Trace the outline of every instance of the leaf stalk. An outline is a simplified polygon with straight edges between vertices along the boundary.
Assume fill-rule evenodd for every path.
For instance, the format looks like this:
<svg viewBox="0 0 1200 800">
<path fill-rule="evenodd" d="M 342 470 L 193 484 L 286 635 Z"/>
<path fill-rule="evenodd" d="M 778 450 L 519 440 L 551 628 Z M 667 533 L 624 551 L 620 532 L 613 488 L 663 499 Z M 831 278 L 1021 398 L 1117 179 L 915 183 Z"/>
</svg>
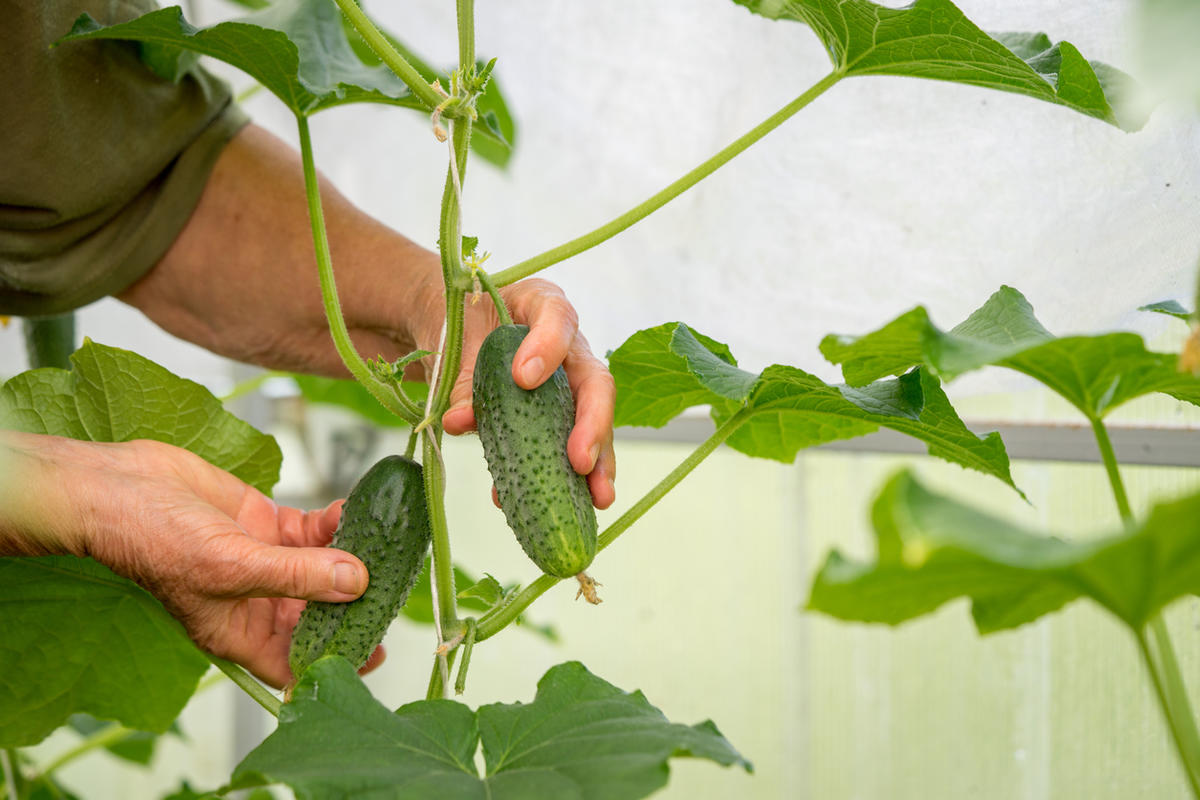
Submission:
<svg viewBox="0 0 1200 800">
<path fill-rule="evenodd" d="M 298 127 L 310 222 L 319 274 L 323 305 L 335 347 L 347 369 L 383 406 L 411 424 L 415 424 L 421 417 L 420 411 L 397 386 L 385 384 L 376 377 L 354 347 L 342 313 L 334 278 L 332 261 L 320 198 L 319 181 L 317 177 L 307 117 L 297 116 Z"/>
<path fill-rule="evenodd" d="M 354 0 L 334 0 L 364 41 L 381 60 L 406 84 L 416 97 L 430 109 L 437 107 L 442 99 L 434 89 L 388 40 L 378 28 L 362 10 Z"/>
<path fill-rule="evenodd" d="M 209 660 L 235 684 L 274 717 L 278 717 L 282 706 L 282 701 L 267 688 L 237 664 L 214 655 L 208 654 Z"/>
<path fill-rule="evenodd" d="M 491 275 L 497 286 L 504 286 L 522 279 L 550 266 L 579 254 L 609 239 L 643 219 L 698 183 L 771 132 L 838 82 L 843 74 L 835 70 L 736 140 L 684 175 L 640 204 L 590 232 Z"/>
<path fill-rule="evenodd" d="M 1163 617 L 1158 612 L 1147 625 L 1147 629 L 1136 631 L 1136 637 L 1154 689 L 1194 798 L 1200 799 L 1200 733 L 1197 729 L 1191 706 Z"/>
</svg>

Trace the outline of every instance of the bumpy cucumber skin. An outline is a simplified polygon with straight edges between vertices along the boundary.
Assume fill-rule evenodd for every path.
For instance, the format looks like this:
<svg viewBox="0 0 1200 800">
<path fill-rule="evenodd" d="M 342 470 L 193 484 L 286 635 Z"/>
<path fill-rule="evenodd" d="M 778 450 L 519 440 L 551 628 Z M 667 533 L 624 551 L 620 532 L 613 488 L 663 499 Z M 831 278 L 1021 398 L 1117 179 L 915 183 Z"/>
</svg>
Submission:
<svg viewBox="0 0 1200 800">
<path fill-rule="evenodd" d="M 479 435 L 502 510 L 524 551 L 539 568 L 551 575 L 565 579 L 584 571 L 594 558 L 597 540 L 597 522 L 586 479 L 574 471 L 567 455 L 567 440 L 574 423 L 575 407 L 566 375 L 561 366 L 545 383 L 531 391 L 518 387 L 512 377 L 512 359 L 529 330 L 525 325 L 501 325 L 486 338 L 477 354 L 473 384 L 473 405 Z"/>
<path fill-rule="evenodd" d="M 297 679 L 313 661 L 325 654 L 340 654 L 359 667 L 364 664 L 403 605 L 422 569 L 432 536 L 420 464 L 402 456 L 392 454 L 379 461 L 363 475 L 348 496 L 331 546 L 351 552 L 364 562 L 371 579 L 362 597 L 348 603 L 309 602 L 294 629 L 288 663 Z"/>
</svg>

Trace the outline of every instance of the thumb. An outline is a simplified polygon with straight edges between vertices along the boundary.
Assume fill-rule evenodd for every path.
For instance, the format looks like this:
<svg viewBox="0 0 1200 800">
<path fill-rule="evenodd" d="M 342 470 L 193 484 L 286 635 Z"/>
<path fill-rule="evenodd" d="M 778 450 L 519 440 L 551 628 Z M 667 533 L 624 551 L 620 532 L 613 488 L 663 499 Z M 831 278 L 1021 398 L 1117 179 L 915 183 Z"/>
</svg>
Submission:
<svg viewBox="0 0 1200 800">
<path fill-rule="evenodd" d="M 332 602 L 348 602 L 362 594 L 368 583 L 368 573 L 362 562 L 353 555 L 335 548 L 319 547 L 292 547 L 267 545 L 242 536 L 236 552 L 223 558 L 225 568 L 210 576 L 207 585 L 214 594 L 238 597 L 285 597 Z"/>
</svg>

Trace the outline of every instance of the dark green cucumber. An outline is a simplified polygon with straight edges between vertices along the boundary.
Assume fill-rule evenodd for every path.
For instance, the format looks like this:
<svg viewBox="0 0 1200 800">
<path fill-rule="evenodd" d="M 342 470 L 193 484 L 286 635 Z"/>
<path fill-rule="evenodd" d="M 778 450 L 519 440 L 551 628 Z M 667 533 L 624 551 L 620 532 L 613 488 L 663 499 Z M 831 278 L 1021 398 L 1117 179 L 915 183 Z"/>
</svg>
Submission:
<svg viewBox="0 0 1200 800">
<path fill-rule="evenodd" d="M 566 375 L 561 366 L 545 383 L 531 391 L 518 387 L 512 377 L 512 359 L 528 331 L 527 325 L 502 325 L 487 336 L 477 355 L 473 384 L 474 412 L 481 442 L 502 510 L 524 551 L 543 572 L 565 579 L 585 570 L 596 554 L 597 522 L 586 479 L 574 471 L 567 455 L 567 440 L 574 423 L 575 407 Z"/>
<path fill-rule="evenodd" d="M 297 678 L 313 661 L 325 654 L 341 654 L 359 668 L 364 664 L 403 605 L 422 568 L 432 539 L 421 466 L 408 458 L 392 454 L 379 461 L 361 477 L 348 496 L 331 545 L 356 555 L 365 565 L 371 580 L 362 597 L 347 603 L 309 601 L 294 629 L 289 656 L 290 669 Z"/>
</svg>

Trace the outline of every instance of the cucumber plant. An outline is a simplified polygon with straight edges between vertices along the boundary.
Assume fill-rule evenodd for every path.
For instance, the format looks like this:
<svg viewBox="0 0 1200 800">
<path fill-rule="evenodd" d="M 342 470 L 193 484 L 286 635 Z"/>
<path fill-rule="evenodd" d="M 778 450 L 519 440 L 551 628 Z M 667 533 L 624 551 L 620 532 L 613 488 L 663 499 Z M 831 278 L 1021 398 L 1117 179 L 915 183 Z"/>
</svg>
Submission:
<svg viewBox="0 0 1200 800">
<path fill-rule="evenodd" d="M 1200 405 L 1200 378 L 1177 371 L 1174 356 L 1150 352 L 1131 334 L 1056 339 L 1039 324 L 1019 292 L 1005 288 L 962 325 L 944 333 L 918 308 L 872 335 L 827 338 L 821 352 L 844 369 L 846 384 L 834 385 L 783 363 L 755 373 L 740 369 L 728 347 L 679 321 L 637 331 L 609 357 L 618 388 L 616 424 L 662 426 L 689 407 L 709 405 L 716 431 L 632 507 L 599 532 L 584 486 L 560 455 L 570 418 L 559 378 L 528 398 L 499 383 L 517 341 L 508 325 L 479 355 L 475 379 L 477 413 L 491 466 L 509 523 L 542 574 L 511 592 L 485 580 L 466 593 L 485 601 L 478 616 L 464 615 L 451 556 L 439 422 L 461 364 L 464 299 L 486 291 L 503 321 L 510 321 L 497 290 L 608 240 L 677 197 L 847 78 L 881 75 L 933 78 L 1021 94 L 1133 131 L 1143 122 L 1115 101 L 1128 78 L 1041 34 L 986 34 L 948 0 L 920 0 L 898 9 L 863 0 L 734 0 L 754 14 L 799 24 L 816 34 L 831 60 L 830 72 L 699 166 L 612 221 L 550 250 L 489 274 L 462 229 L 468 153 L 501 163 L 514 128 L 490 84 L 494 63 L 475 56 L 473 0 L 457 0 L 458 67 L 442 80 L 351 0 L 279 0 L 238 20 L 197 29 L 174 7 L 106 27 L 83 15 L 58 45 L 103 38 L 144 42 L 149 66 L 172 78 L 188 70 L 199 53 L 243 69 L 287 106 L 296 118 L 321 289 L 332 338 L 359 391 L 411 429 L 422 458 L 386 462 L 408 512 L 422 505 L 411 495 L 419 480 L 424 509 L 402 524 L 403 556 L 370 568 L 373 582 L 387 572 L 387 599 L 365 613 L 316 606 L 296 633 L 296 683 L 286 704 L 235 665 L 200 654 L 152 596 L 93 561 L 61 557 L 0 559 L 0 598 L 10 610 L 0 645 L 0 738 L 5 800 L 63 793 L 51 765 L 30 765 L 22 751 L 79 712 L 116 722 L 90 740 L 99 747 L 135 730 L 167 730 L 212 662 L 280 721 L 277 729 L 242 761 L 220 793 L 282 782 L 302 797 L 644 797 L 665 785 L 669 758 L 689 756 L 750 770 L 750 764 L 710 721 L 691 726 L 670 722 L 638 692 L 624 692 L 571 661 L 544 674 L 533 702 L 469 707 L 444 699 L 457 661 L 456 688 L 465 682 L 472 650 L 503 630 L 553 585 L 577 575 L 719 446 L 789 464 L 806 448 L 887 428 L 922 441 L 931 455 L 993 477 L 1016 490 L 1001 437 L 973 433 L 957 415 L 941 383 L 969 370 L 995 365 L 1031 374 L 1071 401 L 1093 426 L 1125 530 L 1098 545 L 1077 546 L 1024 531 L 930 492 L 905 474 L 887 484 L 875 508 L 880 557 L 872 564 L 832 554 L 814 581 L 809 606 L 840 618 L 896 624 L 963 594 L 972 598 L 976 625 L 985 632 L 1019 625 L 1089 595 L 1133 629 L 1193 793 L 1200 799 L 1200 741 L 1160 609 L 1175 598 L 1200 591 L 1200 570 L 1189 555 L 1200 538 L 1196 496 L 1159 507 L 1142 524 L 1134 521 L 1102 419 L 1121 402 L 1152 391 Z M 352 345 L 341 314 L 320 201 L 309 121 L 314 113 L 353 102 L 385 103 L 425 113 L 448 152 L 438 236 L 446 301 L 444 341 L 423 402 L 399 381 L 402 365 L 365 359 Z M 280 452 L 274 441 L 230 416 L 208 392 L 129 352 L 87 342 L 64 369 L 35 369 L 0 387 L 0 426 L 106 442 L 150 437 L 184 446 L 266 492 L 279 477 Z M 393 711 L 375 699 L 354 674 L 423 562 L 427 525 L 430 556 L 429 600 L 437 641 L 427 696 Z M 401 515 L 371 490 L 390 479 L 371 470 L 351 495 L 346 521 L 377 541 Z M 553 437 L 532 446 L 522 441 L 537 417 L 554 429 Z M 33 645 L 52 627 L 71 657 Z M 138 685 L 93 682 L 95 672 L 143 676 Z M 323 641 L 345 635 L 358 643 L 317 658 Z M 553 479 L 550 499 L 530 490 Z"/>
</svg>

